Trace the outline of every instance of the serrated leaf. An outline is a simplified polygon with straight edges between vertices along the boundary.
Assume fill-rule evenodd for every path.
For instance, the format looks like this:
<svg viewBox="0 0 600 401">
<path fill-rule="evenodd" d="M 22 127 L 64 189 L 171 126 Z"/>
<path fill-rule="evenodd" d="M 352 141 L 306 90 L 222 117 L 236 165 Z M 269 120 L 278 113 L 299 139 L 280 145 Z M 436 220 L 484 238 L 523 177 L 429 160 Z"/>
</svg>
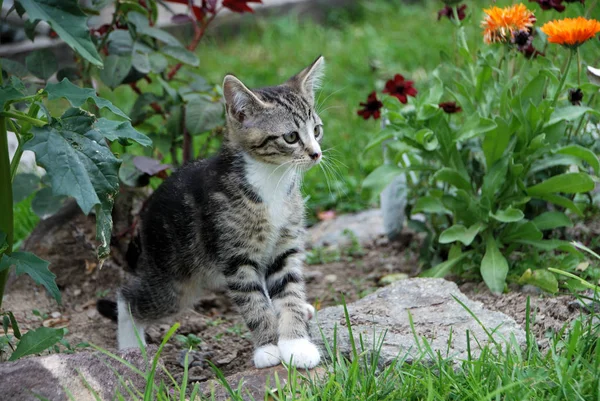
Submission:
<svg viewBox="0 0 600 401">
<path fill-rule="evenodd" d="M 41 20 L 47 22 L 51 27 L 60 37 L 67 44 L 84 58 L 96 66 L 102 67 L 102 61 L 91 39 L 87 25 L 87 17 L 80 9 L 77 0 L 18 0 L 18 4 L 27 12 L 30 21 Z"/>
<path fill-rule="evenodd" d="M 16 275 L 27 274 L 38 284 L 43 285 L 54 299 L 60 304 L 61 302 L 61 295 L 55 281 L 56 276 L 48 269 L 49 263 L 33 254 L 28 252 L 14 252 L 9 255 L 2 255 L 2 262 L 0 265 L 0 271 L 4 270 L 14 265 Z"/>
<path fill-rule="evenodd" d="M 31 330 L 24 334 L 18 344 L 17 347 L 8 360 L 13 361 L 28 355 L 38 354 L 51 347 L 62 339 L 64 335 L 64 329 L 58 329 L 43 327 L 33 330 Z"/>
<path fill-rule="evenodd" d="M 571 145 L 563 147 L 557 150 L 556 153 L 560 154 L 564 154 L 573 156 L 585 161 L 590 165 L 597 175 L 600 171 L 600 162 L 598 158 L 595 153 L 591 150 L 583 147 L 579 145 Z"/>
<path fill-rule="evenodd" d="M 51 100 L 62 98 L 66 98 L 73 107 L 81 107 L 87 100 L 91 100 L 100 108 L 107 108 L 115 114 L 129 120 L 129 117 L 122 111 L 118 107 L 114 106 L 111 102 L 96 95 L 95 89 L 81 88 L 73 84 L 65 78 L 59 83 L 51 83 L 47 85 L 45 89 L 48 94 L 48 99 Z"/>
<path fill-rule="evenodd" d="M 219 102 L 212 102 L 202 98 L 194 98 L 187 104 L 185 112 L 185 122 L 187 130 L 193 135 L 202 133 L 213 129 L 224 124 L 224 111 L 223 104 Z"/>
<path fill-rule="evenodd" d="M 198 57 L 192 52 L 183 47 L 179 46 L 163 46 L 160 50 L 160 52 L 181 62 L 189 65 L 195 67 L 199 66 L 200 63 Z"/>
<path fill-rule="evenodd" d="M 58 62 L 52 50 L 48 49 L 40 49 L 42 50 L 37 50 L 29 54 L 26 58 L 26 65 L 28 70 L 37 77 L 45 81 L 47 81 L 58 69 Z"/>
<path fill-rule="evenodd" d="M 0 86 L 0 111 L 4 111 L 6 103 L 19 99 L 25 96 L 23 93 L 13 86 L 9 84 L 4 86 Z"/>
<path fill-rule="evenodd" d="M 489 237 L 487 240 L 485 253 L 481 263 L 480 271 L 485 283 L 492 292 L 499 294 L 503 292 L 508 271 L 508 263 L 500 251 L 496 241 L 493 237 Z"/>
<path fill-rule="evenodd" d="M 511 207 L 507 207 L 509 208 L 503 210 L 499 210 L 494 213 L 490 212 L 490 217 L 491 217 L 498 221 L 505 223 L 518 222 L 524 218 L 524 214 L 521 210 Z"/>
<path fill-rule="evenodd" d="M 481 223 L 477 223 L 468 228 L 460 224 L 454 225 L 445 230 L 440 234 L 439 241 L 440 243 L 445 244 L 452 243 L 457 241 L 462 242 L 465 246 L 469 246 L 473 241 L 477 235 L 485 226 Z"/>
<path fill-rule="evenodd" d="M 570 218 L 562 212 L 553 211 L 551 212 L 546 212 L 536 217 L 532 221 L 536 226 L 540 230 L 549 230 L 557 228 L 566 227 L 572 227 L 573 224 Z"/>
<path fill-rule="evenodd" d="M 114 89 L 121 84 L 131 69 L 132 63 L 132 57 L 129 55 L 108 55 L 104 61 L 104 69 L 100 71 L 99 75 L 102 82 L 112 89 Z"/>
<path fill-rule="evenodd" d="M 143 146 L 151 146 L 152 142 L 150 138 L 144 134 L 141 133 L 134 128 L 129 121 L 115 121 L 104 118 L 99 118 L 94 124 L 95 129 L 108 140 L 113 141 L 120 139 L 126 139 L 134 141 Z"/>
<path fill-rule="evenodd" d="M 557 193 L 565 193 L 569 194 L 587 192 L 593 190 L 595 186 L 593 179 L 587 173 L 567 173 L 552 177 L 536 185 L 527 188 L 528 195 L 535 196 Z"/>
</svg>

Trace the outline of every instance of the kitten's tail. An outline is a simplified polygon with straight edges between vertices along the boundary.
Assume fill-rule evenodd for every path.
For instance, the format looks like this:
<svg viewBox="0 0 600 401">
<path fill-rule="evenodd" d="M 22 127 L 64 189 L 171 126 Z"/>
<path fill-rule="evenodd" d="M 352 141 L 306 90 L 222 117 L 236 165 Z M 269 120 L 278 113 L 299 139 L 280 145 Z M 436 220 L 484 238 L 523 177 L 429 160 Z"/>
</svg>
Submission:
<svg viewBox="0 0 600 401">
<path fill-rule="evenodd" d="M 105 299 L 101 299 L 96 302 L 96 307 L 99 313 L 103 316 L 112 320 L 116 322 L 118 319 L 118 315 L 117 302 Z"/>
</svg>

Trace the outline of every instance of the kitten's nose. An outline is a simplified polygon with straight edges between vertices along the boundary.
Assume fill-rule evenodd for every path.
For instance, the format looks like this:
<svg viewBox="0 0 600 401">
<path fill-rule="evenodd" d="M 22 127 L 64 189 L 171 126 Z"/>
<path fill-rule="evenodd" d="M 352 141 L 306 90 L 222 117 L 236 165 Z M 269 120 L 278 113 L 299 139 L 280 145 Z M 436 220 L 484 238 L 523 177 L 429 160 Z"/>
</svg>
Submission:
<svg viewBox="0 0 600 401">
<path fill-rule="evenodd" d="M 312 160 L 318 160 L 321 156 L 321 152 L 314 152 L 316 153 L 312 153 L 310 156 Z"/>
</svg>

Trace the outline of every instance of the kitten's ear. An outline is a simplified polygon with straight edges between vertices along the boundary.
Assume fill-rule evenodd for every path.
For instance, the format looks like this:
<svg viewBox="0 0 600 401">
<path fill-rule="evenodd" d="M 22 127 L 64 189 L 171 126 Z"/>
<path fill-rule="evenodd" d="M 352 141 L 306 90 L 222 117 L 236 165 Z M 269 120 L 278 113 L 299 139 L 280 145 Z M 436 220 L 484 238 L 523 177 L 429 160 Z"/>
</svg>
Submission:
<svg viewBox="0 0 600 401">
<path fill-rule="evenodd" d="M 314 98 L 314 92 L 320 87 L 321 81 L 324 75 L 325 62 L 323 56 L 319 56 L 312 64 L 293 77 L 287 83 L 312 99 Z"/>
<path fill-rule="evenodd" d="M 267 107 L 267 105 L 261 100 L 237 78 L 231 74 L 224 77 L 223 87 L 223 91 L 226 102 L 227 113 L 241 123 L 247 115 L 261 108 Z"/>
</svg>

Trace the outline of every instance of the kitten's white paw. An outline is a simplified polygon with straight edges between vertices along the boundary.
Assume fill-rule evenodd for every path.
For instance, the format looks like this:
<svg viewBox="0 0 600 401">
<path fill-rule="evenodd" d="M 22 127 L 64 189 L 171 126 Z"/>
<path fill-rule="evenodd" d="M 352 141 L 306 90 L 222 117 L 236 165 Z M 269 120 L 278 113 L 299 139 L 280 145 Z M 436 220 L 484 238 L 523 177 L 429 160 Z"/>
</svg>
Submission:
<svg viewBox="0 0 600 401">
<path fill-rule="evenodd" d="M 280 340 L 278 344 L 282 361 L 289 364 L 291 359 L 291 364 L 299 368 L 309 369 L 318 365 L 320 360 L 320 355 L 316 346 L 308 339 L 304 338 L 288 340 Z"/>
<path fill-rule="evenodd" d="M 310 321 L 314 317 L 315 313 L 315 308 L 311 305 L 307 303 L 306 305 L 305 303 L 306 313 L 306 319 Z"/>
<path fill-rule="evenodd" d="M 280 364 L 281 361 L 279 348 L 273 344 L 269 344 L 260 347 L 255 350 L 254 355 L 254 364 L 256 368 L 264 368 L 274 366 Z"/>
</svg>

